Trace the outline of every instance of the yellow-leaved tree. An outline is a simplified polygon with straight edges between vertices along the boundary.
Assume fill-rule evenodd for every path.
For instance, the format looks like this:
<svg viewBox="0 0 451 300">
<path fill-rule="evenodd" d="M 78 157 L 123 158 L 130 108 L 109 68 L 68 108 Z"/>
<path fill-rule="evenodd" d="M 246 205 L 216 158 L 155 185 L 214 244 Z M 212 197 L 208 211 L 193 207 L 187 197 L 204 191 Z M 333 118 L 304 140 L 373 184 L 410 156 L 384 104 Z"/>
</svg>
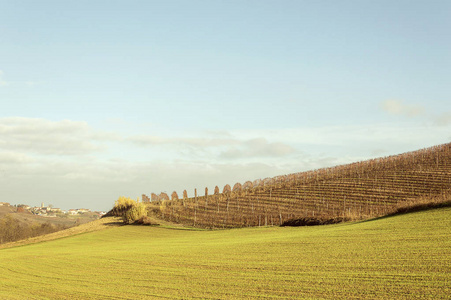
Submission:
<svg viewBox="0 0 451 300">
<path fill-rule="evenodd" d="M 135 223 L 135 222 L 144 217 L 147 216 L 147 212 L 146 205 L 139 201 L 139 196 L 136 201 L 132 199 L 127 197 L 121 196 L 116 200 L 115 205 L 113 209 L 113 214 L 117 216 L 122 216 L 124 223 L 129 224 Z"/>
</svg>

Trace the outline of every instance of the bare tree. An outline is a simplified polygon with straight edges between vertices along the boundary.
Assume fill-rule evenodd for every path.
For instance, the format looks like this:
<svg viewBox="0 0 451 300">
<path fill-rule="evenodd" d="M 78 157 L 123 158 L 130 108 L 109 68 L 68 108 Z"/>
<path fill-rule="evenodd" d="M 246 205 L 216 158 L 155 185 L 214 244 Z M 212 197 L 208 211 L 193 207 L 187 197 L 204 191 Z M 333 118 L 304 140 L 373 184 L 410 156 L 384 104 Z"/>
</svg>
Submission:
<svg viewBox="0 0 451 300">
<path fill-rule="evenodd" d="M 226 184 L 223 189 L 223 194 L 229 193 L 231 192 L 231 188 L 229 184 Z"/>
<path fill-rule="evenodd" d="M 245 190 L 251 189 L 253 187 L 253 183 L 251 181 L 247 181 L 243 184 L 242 188 Z"/>
<path fill-rule="evenodd" d="M 163 193 L 160 193 L 159 198 L 159 200 L 169 200 L 169 196 L 164 192 L 161 192 Z"/>
</svg>

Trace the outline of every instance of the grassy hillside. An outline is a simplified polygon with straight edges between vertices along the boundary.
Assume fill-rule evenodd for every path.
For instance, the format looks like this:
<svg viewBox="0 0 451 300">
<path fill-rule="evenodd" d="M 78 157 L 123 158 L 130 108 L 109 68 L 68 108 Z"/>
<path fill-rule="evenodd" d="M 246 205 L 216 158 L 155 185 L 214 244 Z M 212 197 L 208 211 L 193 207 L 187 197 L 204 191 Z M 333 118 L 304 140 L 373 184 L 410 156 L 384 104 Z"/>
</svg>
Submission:
<svg viewBox="0 0 451 300">
<path fill-rule="evenodd" d="M 16 207 L 8 205 L 0 206 L 0 244 L 26 239 L 61 230 L 90 222 L 98 218 L 97 214 L 89 213 L 81 214 L 74 216 L 65 215 L 54 217 L 46 217 L 33 214 L 27 210 L 21 211 L 16 208 Z"/>
<path fill-rule="evenodd" d="M 0 218 L 6 215 L 11 213 L 15 213 L 16 211 L 15 207 L 8 205 L 3 205 L 1 206 L 0 207 Z"/>
<path fill-rule="evenodd" d="M 47 241 L 63 238 L 84 233 L 102 230 L 112 227 L 119 226 L 123 225 L 122 218 L 111 217 L 109 218 L 101 219 L 79 225 L 55 232 L 47 234 L 31 237 L 17 241 L 0 244 L 0 249 L 14 247 Z"/>
<path fill-rule="evenodd" d="M 149 205 L 152 213 L 167 220 L 199 227 L 214 227 L 218 228 L 275 225 L 279 225 L 287 220 L 310 217 L 325 220 L 336 218 L 346 218 L 355 220 L 381 216 L 392 212 L 399 206 L 410 205 L 421 202 L 426 198 L 440 196 L 444 193 L 449 193 L 451 188 L 451 143 L 399 155 L 375 159 L 329 168 L 246 182 L 242 184 L 238 183 L 231 188 L 227 185 L 220 194 L 217 187 L 215 194 L 181 199 L 152 201 Z M 159 198 L 167 198 L 167 194 Z"/>
<path fill-rule="evenodd" d="M 137 226 L 122 226 L 42 243 L 0 250 L 0 299 L 75 299 L 200 298 L 223 299 L 264 297 L 268 298 L 363 299 L 449 299 L 451 275 L 451 208 L 442 208 L 368 221 L 313 227 L 282 228 L 276 227 L 248 228 L 210 231 Z"/>
<path fill-rule="evenodd" d="M 81 214 L 73 215 L 64 215 L 60 214 L 55 217 L 48 217 L 36 215 L 28 211 L 18 212 L 16 207 L 8 205 L 9 206 L 0 206 L 0 219 L 6 217 L 8 215 L 21 222 L 30 224 L 35 223 L 39 224 L 46 223 L 50 223 L 54 225 L 60 225 L 64 226 L 69 227 L 90 222 L 96 219 L 98 219 L 98 215 L 91 212 Z"/>
</svg>

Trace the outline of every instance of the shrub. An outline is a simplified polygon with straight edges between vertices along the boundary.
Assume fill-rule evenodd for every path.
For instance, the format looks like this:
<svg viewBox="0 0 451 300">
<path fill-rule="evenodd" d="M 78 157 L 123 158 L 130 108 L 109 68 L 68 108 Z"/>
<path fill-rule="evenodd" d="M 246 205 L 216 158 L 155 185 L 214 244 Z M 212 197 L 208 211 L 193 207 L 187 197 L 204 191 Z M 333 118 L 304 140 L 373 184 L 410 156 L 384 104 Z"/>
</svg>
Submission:
<svg viewBox="0 0 451 300">
<path fill-rule="evenodd" d="M 113 216 L 124 217 L 126 212 L 138 203 L 139 203 L 139 198 L 135 201 L 130 198 L 122 196 L 115 201 L 115 204 L 112 210 L 111 210 L 105 215 L 102 217 L 108 217 Z"/>
<path fill-rule="evenodd" d="M 122 217 L 125 224 L 131 224 L 142 218 L 143 216 L 147 216 L 147 209 L 145 204 L 139 201 L 139 197 L 136 201 L 127 197 L 121 196 L 115 201 L 115 205 L 112 210 L 104 216 L 115 216 Z"/>
<path fill-rule="evenodd" d="M 138 202 L 139 202 L 139 198 L 135 201 L 130 198 L 122 196 L 115 201 L 115 204 L 114 209 L 116 209 L 118 211 L 123 211 L 127 210 L 132 207 Z"/>
<path fill-rule="evenodd" d="M 135 204 L 130 208 L 126 211 L 123 217 L 124 223 L 129 224 L 131 224 L 145 216 L 146 216 L 146 208 L 145 204 L 137 202 L 135 202 Z"/>
</svg>

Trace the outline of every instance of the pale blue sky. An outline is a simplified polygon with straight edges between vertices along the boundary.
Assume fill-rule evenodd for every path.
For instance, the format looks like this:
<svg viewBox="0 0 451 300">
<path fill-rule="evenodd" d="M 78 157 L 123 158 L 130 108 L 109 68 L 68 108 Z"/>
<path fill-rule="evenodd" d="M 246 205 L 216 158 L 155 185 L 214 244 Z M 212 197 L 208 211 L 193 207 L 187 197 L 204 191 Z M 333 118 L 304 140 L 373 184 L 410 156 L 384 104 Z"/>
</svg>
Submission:
<svg viewBox="0 0 451 300">
<path fill-rule="evenodd" d="M 451 141 L 451 101 L 450 97 L 451 61 L 451 1 L 93 1 L 0 1 L 0 201 L 35 205 L 43 201 L 64 208 L 84 206 L 95 209 L 109 209 L 119 195 L 135 197 L 143 193 L 156 193 L 200 189 L 239 182 L 399 153 Z"/>
</svg>

